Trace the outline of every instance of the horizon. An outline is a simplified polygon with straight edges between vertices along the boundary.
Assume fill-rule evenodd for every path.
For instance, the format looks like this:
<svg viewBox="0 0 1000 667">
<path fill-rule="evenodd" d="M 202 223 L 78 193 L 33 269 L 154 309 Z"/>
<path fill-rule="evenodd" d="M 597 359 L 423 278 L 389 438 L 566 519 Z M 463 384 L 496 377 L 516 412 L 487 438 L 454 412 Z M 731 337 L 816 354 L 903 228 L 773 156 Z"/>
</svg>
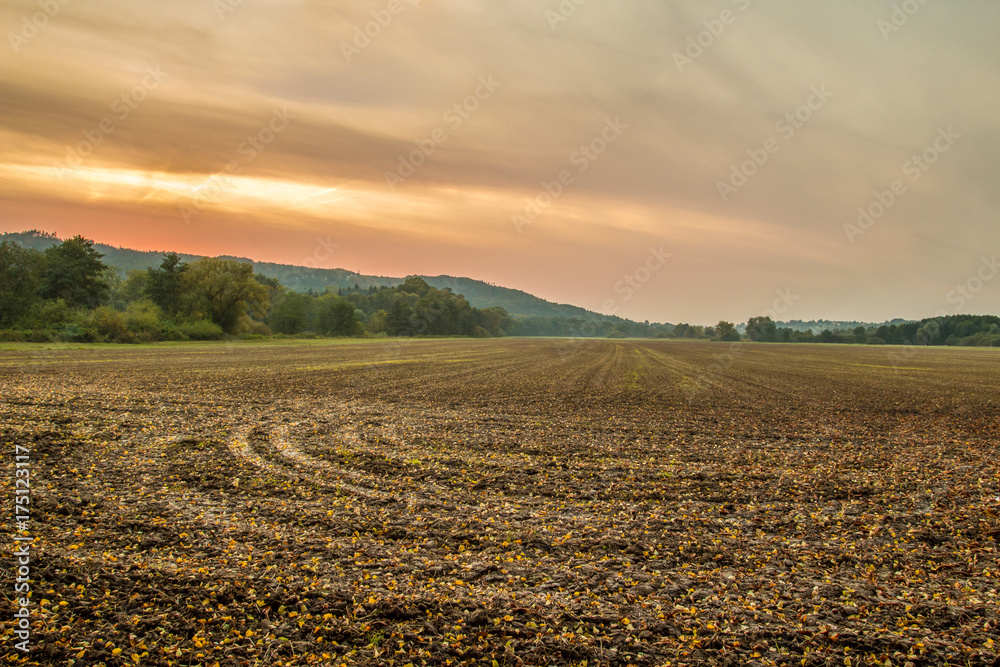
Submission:
<svg viewBox="0 0 1000 667">
<path fill-rule="evenodd" d="M 59 3 L 18 0 L 0 5 L 8 55 L 1 60 L 0 153 L 0 232 L 35 229 L 120 247 L 325 268 L 389 277 L 417 275 L 466 277 L 639 322 L 741 322 L 774 308 L 781 320 L 880 322 L 973 312 L 1000 313 L 995 145 L 1000 143 L 998 72 L 1000 5 L 976 0 L 957 12 L 942 3 L 894 2 L 806 6 L 787 0 L 761 5 L 747 0 L 610 5 L 595 3 L 422 3 L 408 0 L 294 5 L 257 0 Z"/>
<path fill-rule="evenodd" d="M 799 318 L 781 319 L 771 318 L 778 324 L 799 322 L 804 324 L 811 322 L 855 323 L 871 325 L 878 325 L 894 322 L 916 322 L 937 317 L 928 315 L 920 318 L 888 317 L 872 320 L 861 320 L 856 318 L 836 319 L 823 317 L 803 319 Z M 180 252 L 168 249 L 142 249 L 111 245 L 96 239 L 89 239 L 96 245 L 108 246 L 120 250 L 147 253 L 165 254 L 175 252 L 180 255 L 199 256 L 245 260 L 255 265 L 266 262 L 249 257 L 223 254 L 211 256 Z M 345 267 L 315 267 L 293 264 L 271 263 L 285 266 L 322 270 L 340 270 L 360 276 L 403 280 L 413 276 L 427 278 L 439 277 L 477 279 L 466 276 L 454 276 L 447 274 L 410 274 L 399 276 L 363 274 Z M 725 317 L 709 322 L 688 321 L 648 320 L 651 324 L 665 324 L 669 325 L 686 324 L 693 326 L 712 327 Z M 34 232 L 65 241 L 54 233 L 36 229 L 14 231 L 0 233 L 25 234 Z M 744 319 L 731 320 L 738 327 L 745 326 L 749 318 L 757 315 L 752 315 Z M 987 316 L 991 313 L 966 312 L 952 314 L 971 316 Z M 488 283 L 492 286 L 505 289 L 515 289 L 504 285 Z M 579 304 L 551 302 L 560 305 L 578 306 Z M 632 321 L 643 322 L 632 318 L 624 318 Z M 529 292 L 525 292 L 531 296 L 538 296 Z M 770 316 L 766 309 L 763 314 Z"/>
</svg>

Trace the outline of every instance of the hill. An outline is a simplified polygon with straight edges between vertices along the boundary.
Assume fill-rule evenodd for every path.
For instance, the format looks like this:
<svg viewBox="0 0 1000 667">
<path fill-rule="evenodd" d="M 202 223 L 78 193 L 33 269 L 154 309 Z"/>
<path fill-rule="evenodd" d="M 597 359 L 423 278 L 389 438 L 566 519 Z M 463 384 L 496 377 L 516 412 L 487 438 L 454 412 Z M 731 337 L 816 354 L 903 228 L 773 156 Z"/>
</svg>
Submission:
<svg viewBox="0 0 1000 667">
<path fill-rule="evenodd" d="M 506 288 L 470 278 L 440 275 L 436 276 L 420 276 L 431 286 L 439 289 L 450 288 L 453 292 L 464 295 L 474 308 L 501 307 L 515 317 L 602 318 L 607 317 L 577 306 L 550 302 L 520 290 Z M 382 286 L 391 287 L 402 284 L 407 277 L 392 277 L 364 275 L 341 268 L 325 269 L 256 261 L 243 257 L 221 256 L 225 258 L 253 263 L 256 272 L 275 279 L 290 289 L 300 292 L 314 291 L 322 292 L 327 289 L 352 288 L 356 285 L 363 289 Z M 132 270 L 142 270 L 159 265 L 165 251 L 142 251 L 95 243 L 94 248 L 104 255 L 103 261 L 123 273 Z M 28 248 L 42 250 L 63 241 L 55 235 L 35 230 L 0 234 L 0 241 L 8 240 Z M 203 256 L 178 253 L 187 262 L 195 261 Z"/>
</svg>

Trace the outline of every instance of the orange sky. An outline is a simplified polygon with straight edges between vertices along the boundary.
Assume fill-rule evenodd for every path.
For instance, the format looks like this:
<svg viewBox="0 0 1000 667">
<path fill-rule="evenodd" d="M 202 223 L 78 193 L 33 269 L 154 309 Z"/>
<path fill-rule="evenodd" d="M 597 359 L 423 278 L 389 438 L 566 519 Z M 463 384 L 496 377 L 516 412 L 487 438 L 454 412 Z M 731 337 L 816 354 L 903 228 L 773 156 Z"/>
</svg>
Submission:
<svg viewBox="0 0 1000 667">
<path fill-rule="evenodd" d="M 911 15 L 895 13 L 891 2 L 812 3 L 746 0 L 584 3 L 561 15 L 558 2 L 388 1 L 360 3 L 274 0 L 80 1 L 63 4 L 0 1 L 6 45 L 0 64 L 0 232 L 35 228 L 127 247 L 248 256 L 260 260 L 335 267 L 382 275 L 449 274 L 483 279 L 595 310 L 655 321 L 743 321 L 771 306 L 779 291 L 796 295 L 783 318 L 882 319 L 953 312 L 950 290 L 969 281 L 1000 246 L 997 188 L 1000 5 L 986 1 L 964 3 L 961 13 L 942 3 L 913 4 Z M 961 312 L 1000 312 L 1000 279 L 983 283 Z M 886 211 L 858 227 L 859 206 L 876 213 Z"/>
</svg>

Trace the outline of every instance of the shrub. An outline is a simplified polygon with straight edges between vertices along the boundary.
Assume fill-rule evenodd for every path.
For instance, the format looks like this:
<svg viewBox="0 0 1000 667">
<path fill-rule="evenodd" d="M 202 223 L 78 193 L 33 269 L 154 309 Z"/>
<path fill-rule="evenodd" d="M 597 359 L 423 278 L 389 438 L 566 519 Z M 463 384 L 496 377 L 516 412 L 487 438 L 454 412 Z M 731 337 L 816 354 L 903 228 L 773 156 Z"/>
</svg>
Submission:
<svg viewBox="0 0 1000 667">
<path fill-rule="evenodd" d="M 190 339 L 173 321 L 165 321 L 160 323 L 159 339 L 166 341 L 186 341 Z"/>
<path fill-rule="evenodd" d="M 162 317 L 162 310 L 147 298 L 129 305 L 124 314 L 124 321 L 126 328 L 144 342 L 154 341 L 159 338 L 161 328 L 160 321 Z"/>
<path fill-rule="evenodd" d="M 954 344 L 965 346 L 980 346 L 984 347 L 995 346 L 1000 346 L 1000 336 L 985 332 L 980 332 L 961 339 Z"/>
<path fill-rule="evenodd" d="M 63 340 L 67 342 L 83 342 L 87 343 L 96 342 L 98 338 L 97 332 L 93 329 L 89 328 L 85 328 L 75 323 L 70 323 L 63 326 L 59 336 Z"/>
<path fill-rule="evenodd" d="M 241 323 L 240 330 L 242 338 L 251 339 L 260 339 L 271 336 L 271 332 L 267 325 L 261 322 L 247 318 Z"/>
<path fill-rule="evenodd" d="M 63 299 L 57 299 L 52 301 L 46 301 L 38 311 L 37 317 L 40 323 L 44 325 L 51 325 L 60 324 L 71 320 L 72 311 Z"/>
<path fill-rule="evenodd" d="M 222 339 L 224 334 L 223 330 L 220 326 L 209 320 L 202 319 L 191 322 L 185 323 L 180 326 L 180 332 L 185 335 L 191 340 L 218 340 Z"/>
<path fill-rule="evenodd" d="M 25 331 L 7 329 L 9 330 L 0 330 L 0 342 L 21 342 L 25 340 Z"/>
<path fill-rule="evenodd" d="M 27 341 L 35 343 L 45 343 L 52 342 L 53 338 L 49 332 L 43 329 L 36 329 L 29 332 L 27 336 Z"/>
<path fill-rule="evenodd" d="M 107 306 L 99 306 L 92 311 L 86 323 L 90 327 L 96 330 L 97 334 L 105 341 L 127 343 L 135 342 L 135 336 L 127 328 L 122 314 Z"/>
</svg>

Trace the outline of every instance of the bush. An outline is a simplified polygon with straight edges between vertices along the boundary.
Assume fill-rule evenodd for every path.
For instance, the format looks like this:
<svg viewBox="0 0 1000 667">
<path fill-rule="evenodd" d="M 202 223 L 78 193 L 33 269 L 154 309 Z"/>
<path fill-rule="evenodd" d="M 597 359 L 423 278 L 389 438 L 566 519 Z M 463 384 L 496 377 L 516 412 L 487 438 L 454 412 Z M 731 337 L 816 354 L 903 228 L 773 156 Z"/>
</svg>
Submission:
<svg viewBox="0 0 1000 667">
<path fill-rule="evenodd" d="M 186 341 L 190 339 L 174 322 L 168 321 L 160 323 L 159 339 L 165 341 Z"/>
<path fill-rule="evenodd" d="M 37 316 L 40 323 L 46 326 L 65 323 L 71 320 L 72 314 L 71 310 L 63 299 L 57 299 L 53 301 L 46 301 L 38 311 Z"/>
<path fill-rule="evenodd" d="M 179 329 L 182 334 L 187 336 L 191 340 L 221 340 L 224 335 L 223 329 L 218 325 L 211 321 L 202 319 L 182 324 Z"/>
<path fill-rule="evenodd" d="M 53 338 L 49 332 L 43 329 L 36 329 L 29 332 L 27 336 L 27 341 L 35 343 L 45 343 L 52 342 Z"/>
<path fill-rule="evenodd" d="M 80 342 L 89 343 L 96 342 L 98 337 L 97 332 L 92 329 L 82 327 L 74 323 L 70 323 L 63 326 L 62 330 L 59 335 L 61 339 L 67 342 Z"/>
<path fill-rule="evenodd" d="M 983 347 L 1000 346 L 1000 336 L 986 332 L 980 332 L 973 335 L 962 338 L 953 344 L 964 346 L 979 346 Z"/>
<path fill-rule="evenodd" d="M 136 341 L 135 335 L 127 329 L 123 315 L 108 306 L 99 306 L 93 310 L 86 324 L 93 328 L 101 338 L 107 342 L 131 343 Z"/>
<path fill-rule="evenodd" d="M 9 330 L 0 330 L 0 342 L 21 342 L 25 340 L 25 331 L 13 330 L 7 329 Z"/>
<path fill-rule="evenodd" d="M 259 339 L 271 336 L 271 332 L 267 325 L 261 322 L 247 318 L 245 321 L 241 322 L 240 330 L 242 338 L 249 339 Z"/>
<path fill-rule="evenodd" d="M 881 338 L 877 336 L 868 336 L 865 341 L 865 344 L 870 345 L 883 345 L 887 342 Z"/>
<path fill-rule="evenodd" d="M 126 328 L 144 342 L 155 341 L 160 337 L 162 312 L 159 307 L 147 299 L 131 303 L 124 313 L 124 321 Z"/>
</svg>

